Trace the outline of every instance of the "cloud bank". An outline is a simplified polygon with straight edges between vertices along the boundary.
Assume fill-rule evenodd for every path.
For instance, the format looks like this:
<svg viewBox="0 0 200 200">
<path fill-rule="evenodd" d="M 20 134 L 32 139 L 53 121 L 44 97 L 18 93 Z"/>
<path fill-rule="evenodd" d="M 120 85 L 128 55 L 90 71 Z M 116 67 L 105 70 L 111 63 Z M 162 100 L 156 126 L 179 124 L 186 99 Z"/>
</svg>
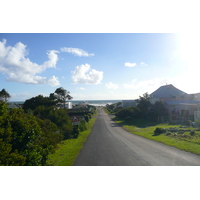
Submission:
<svg viewBox="0 0 200 200">
<path fill-rule="evenodd" d="M 140 66 L 147 66 L 149 65 L 144 62 L 139 63 L 142 65 Z"/>
<path fill-rule="evenodd" d="M 13 47 L 9 46 L 6 46 L 6 41 L 5 39 L 1 42 L 0 40 L 0 73 L 1 73 L 7 76 L 5 80 L 13 82 L 18 82 L 30 84 L 48 84 L 52 86 L 56 86 L 60 85 L 59 81 L 57 77 L 53 76 L 48 79 L 45 77 L 40 76 L 36 75 L 39 74 L 49 68 L 56 68 L 56 64 L 58 60 L 58 55 L 56 54 L 60 52 L 55 50 L 51 50 L 47 52 L 47 55 L 49 60 L 45 62 L 41 65 L 39 65 L 30 61 L 29 58 L 26 57 L 28 54 L 26 47 L 23 43 L 19 42 Z"/>
<path fill-rule="evenodd" d="M 124 65 L 124 66 L 129 67 L 135 67 L 136 65 L 136 63 L 134 63 L 126 62 Z"/>
<path fill-rule="evenodd" d="M 73 70 L 72 73 L 72 83 L 77 84 L 81 83 L 82 84 L 100 84 L 102 79 L 103 79 L 103 73 L 102 71 L 98 71 L 94 69 L 91 69 L 90 65 L 86 63 L 85 65 L 81 65 L 76 67 L 74 72 Z"/>
<path fill-rule="evenodd" d="M 110 89 L 114 90 L 119 88 L 120 87 L 116 84 L 112 84 L 114 83 L 110 82 L 106 84 L 106 88 L 109 89 Z"/>
<path fill-rule="evenodd" d="M 64 47 L 60 49 L 62 53 L 63 52 L 72 53 L 73 54 L 80 57 L 84 56 L 85 57 L 94 56 L 94 54 L 93 53 L 89 54 L 89 53 L 81 49 L 77 48 L 70 48 Z"/>
</svg>

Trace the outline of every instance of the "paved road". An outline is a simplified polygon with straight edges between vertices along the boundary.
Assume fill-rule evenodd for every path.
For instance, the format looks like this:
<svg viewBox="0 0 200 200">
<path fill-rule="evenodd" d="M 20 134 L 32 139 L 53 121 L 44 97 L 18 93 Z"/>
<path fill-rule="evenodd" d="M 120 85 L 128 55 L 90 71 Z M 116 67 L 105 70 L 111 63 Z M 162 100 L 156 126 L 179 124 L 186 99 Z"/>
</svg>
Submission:
<svg viewBox="0 0 200 200">
<path fill-rule="evenodd" d="M 102 109 L 98 108 L 99 113 L 98 115 L 92 131 L 84 145 L 81 151 L 74 164 L 76 166 L 172 166 L 191 166 L 195 165 L 200 166 L 200 156 L 187 152 L 165 145 L 161 143 L 150 140 L 144 138 L 133 134 L 126 131 L 113 122 L 109 116 L 102 110 Z"/>
</svg>

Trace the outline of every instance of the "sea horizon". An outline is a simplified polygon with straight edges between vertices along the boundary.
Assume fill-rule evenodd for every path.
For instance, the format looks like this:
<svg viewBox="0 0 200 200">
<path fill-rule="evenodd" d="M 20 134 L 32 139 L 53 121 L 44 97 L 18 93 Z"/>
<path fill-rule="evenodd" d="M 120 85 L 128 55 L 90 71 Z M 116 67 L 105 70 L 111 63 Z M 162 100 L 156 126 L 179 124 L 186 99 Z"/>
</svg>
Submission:
<svg viewBox="0 0 200 200">
<path fill-rule="evenodd" d="M 122 100 L 70 100 L 65 102 L 71 102 L 73 106 L 74 105 L 78 104 L 82 102 L 86 102 L 90 105 L 97 106 L 106 106 L 108 103 L 109 105 L 115 103 L 122 102 Z M 8 101 L 8 103 L 15 104 L 13 103 L 19 104 L 23 104 L 26 100 L 22 101 Z"/>
</svg>

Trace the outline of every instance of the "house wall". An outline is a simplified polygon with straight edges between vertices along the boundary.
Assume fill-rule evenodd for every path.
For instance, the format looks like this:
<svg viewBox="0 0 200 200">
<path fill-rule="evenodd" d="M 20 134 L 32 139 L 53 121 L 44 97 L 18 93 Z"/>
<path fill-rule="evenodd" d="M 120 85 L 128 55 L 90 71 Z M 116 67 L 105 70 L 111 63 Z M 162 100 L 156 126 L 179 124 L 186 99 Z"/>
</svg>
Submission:
<svg viewBox="0 0 200 200">
<path fill-rule="evenodd" d="M 175 105 L 168 105 L 167 108 L 170 118 L 170 121 L 173 122 L 183 122 L 189 120 L 190 120 L 194 121 L 195 119 L 194 112 L 197 111 L 197 105 L 195 104 L 186 104 L 188 105 L 181 104 L 177 105 L 173 104 Z"/>
<path fill-rule="evenodd" d="M 160 98 L 150 98 L 150 103 L 155 104 L 156 101 L 160 101 Z"/>
<path fill-rule="evenodd" d="M 150 100 L 151 103 L 154 104 L 155 104 L 156 101 L 160 101 L 164 103 L 165 101 L 172 100 L 178 100 L 176 101 L 185 100 L 192 100 L 194 97 L 190 95 L 186 94 L 182 94 L 184 95 L 174 95 L 170 97 L 163 97 L 155 98 L 151 97 Z M 200 96 L 199 94 L 199 98 L 200 100 Z"/>
<path fill-rule="evenodd" d="M 194 119 L 195 123 L 196 121 L 200 121 L 200 111 L 194 111 Z"/>
<path fill-rule="evenodd" d="M 194 121 L 200 121 L 200 103 L 198 104 L 197 105 L 197 109 L 198 110 L 194 111 Z"/>
<path fill-rule="evenodd" d="M 200 93 L 190 94 L 188 94 L 179 90 L 172 85 L 165 85 L 167 86 L 162 86 L 157 90 L 150 95 L 150 102 L 154 105 L 156 101 L 160 101 L 163 102 L 165 106 L 168 111 L 169 117 L 171 122 L 177 122 L 185 120 L 195 120 L 195 118 L 200 118 Z M 187 105 L 186 103 L 182 102 L 187 102 Z"/>
</svg>

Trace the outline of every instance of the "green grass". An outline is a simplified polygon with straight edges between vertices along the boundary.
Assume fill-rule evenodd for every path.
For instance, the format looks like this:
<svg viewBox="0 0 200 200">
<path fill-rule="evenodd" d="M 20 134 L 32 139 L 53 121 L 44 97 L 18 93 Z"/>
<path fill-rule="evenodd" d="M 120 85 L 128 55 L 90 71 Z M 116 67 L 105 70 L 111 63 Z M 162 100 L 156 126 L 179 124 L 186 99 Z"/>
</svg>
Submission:
<svg viewBox="0 0 200 200">
<path fill-rule="evenodd" d="M 54 154 L 50 154 L 48 160 L 47 165 L 54 166 L 72 166 L 82 147 L 90 133 L 94 124 L 96 120 L 96 118 L 91 118 L 91 119 L 88 124 L 87 123 L 88 128 L 86 131 L 80 132 L 79 137 L 75 139 L 71 139 L 62 141 L 62 143 L 58 145 L 58 149 L 56 150 Z"/>
<path fill-rule="evenodd" d="M 193 130 L 195 128 L 189 128 L 184 134 L 180 134 L 174 135 L 174 133 L 171 133 L 171 135 L 167 136 L 164 133 L 156 136 L 154 135 L 154 131 L 157 127 L 161 128 L 180 127 L 180 125 L 176 125 L 149 123 L 148 121 L 140 119 L 135 120 L 127 122 L 118 118 L 114 118 L 113 120 L 125 129 L 130 132 L 137 135 L 159 142 L 163 143 L 170 146 L 173 146 L 179 149 L 197 154 L 200 154 L 200 131 L 196 131 L 195 130 L 196 134 L 195 136 L 190 136 L 189 131 L 189 130 Z M 188 137 L 184 138 L 183 135 Z"/>
<path fill-rule="evenodd" d="M 107 109 L 105 107 L 104 110 L 106 113 L 112 115 L 110 114 L 114 114 Z"/>
</svg>

